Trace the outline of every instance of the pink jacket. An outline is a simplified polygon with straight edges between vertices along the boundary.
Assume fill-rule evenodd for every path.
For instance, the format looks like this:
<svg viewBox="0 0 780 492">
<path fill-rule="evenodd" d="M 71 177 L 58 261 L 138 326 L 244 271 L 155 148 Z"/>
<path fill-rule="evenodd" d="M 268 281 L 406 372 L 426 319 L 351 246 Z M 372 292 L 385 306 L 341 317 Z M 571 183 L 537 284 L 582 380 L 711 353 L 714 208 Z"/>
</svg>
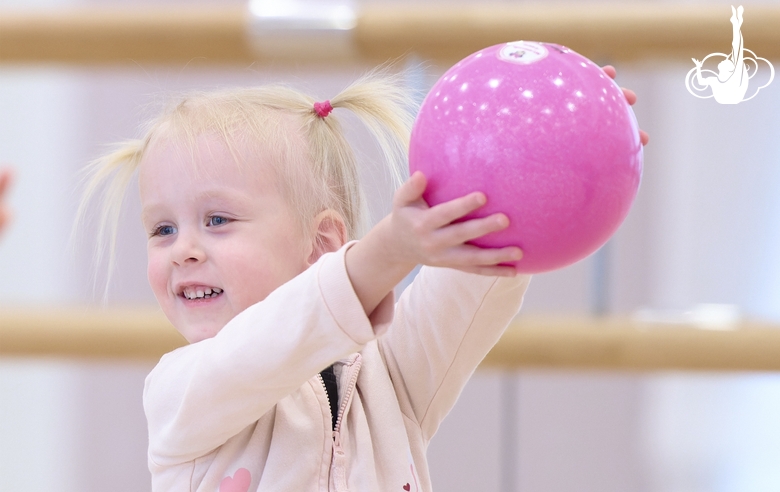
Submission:
<svg viewBox="0 0 780 492">
<path fill-rule="evenodd" d="M 519 310 L 530 277 L 503 278 L 480 276 L 449 269 L 424 267 L 395 305 L 392 292 L 380 304 L 370 318 L 366 316 L 347 276 L 343 255 L 354 241 L 334 253 L 326 254 L 310 268 L 234 318 L 214 337 L 167 353 L 146 379 L 143 401 L 149 428 L 149 463 L 154 491 L 246 492 L 251 491 L 427 491 L 431 489 L 425 448 L 477 366 Z M 335 433 L 332 426 L 329 402 L 319 372 L 334 362 L 339 385 L 339 416 Z"/>
</svg>

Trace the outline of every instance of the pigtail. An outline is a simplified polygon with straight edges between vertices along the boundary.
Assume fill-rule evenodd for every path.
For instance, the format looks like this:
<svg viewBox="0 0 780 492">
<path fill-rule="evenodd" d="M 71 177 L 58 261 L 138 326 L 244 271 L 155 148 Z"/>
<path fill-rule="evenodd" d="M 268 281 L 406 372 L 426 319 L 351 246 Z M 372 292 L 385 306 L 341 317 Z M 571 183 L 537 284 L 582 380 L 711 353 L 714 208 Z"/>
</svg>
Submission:
<svg viewBox="0 0 780 492">
<path fill-rule="evenodd" d="M 107 251 L 108 263 L 103 300 L 106 300 L 115 260 L 117 231 L 122 206 L 128 186 L 139 165 L 144 147 L 144 142 L 140 140 L 132 140 L 119 145 L 116 150 L 88 164 L 83 170 L 82 184 L 84 189 L 77 212 L 71 235 L 71 244 L 73 244 L 76 234 L 86 221 L 89 204 L 99 192 L 100 211 L 97 218 L 98 228 L 95 246 L 95 266 L 101 265 Z M 97 282 L 97 267 L 93 274 L 93 287 Z"/>
<path fill-rule="evenodd" d="M 333 107 L 347 109 L 354 113 L 366 126 L 377 140 L 385 159 L 396 182 L 396 186 L 400 186 L 408 176 L 408 152 L 410 135 L 417 108 L 417 103 L 404 79 L 404 74 L 390 74 L 381 67 L 368 73 L 350 85 L 329 102 Z"/>
<path fill-rule="evenodd" d="M 307 101 L 305 132 L 308 136 L 314 173 L 325 180 L 330 188 L 328 202 L 342 215 L 347 225 L 349 239 L 360 238 L 370 227 L 364 191 L 359 182 L 358 167 L 354 153 L 345 139 L 339 123 L 331 112 L 335 107 L 350 110 L 364 124 L 377 141 L 395 186 L 400 186 L 408 174 L 407 156 L 411 129 L 414 119 L 416 104 L 402 74 L 391 74 L 383 67 L 366 74 L 329 101 Z"/>
</svg>

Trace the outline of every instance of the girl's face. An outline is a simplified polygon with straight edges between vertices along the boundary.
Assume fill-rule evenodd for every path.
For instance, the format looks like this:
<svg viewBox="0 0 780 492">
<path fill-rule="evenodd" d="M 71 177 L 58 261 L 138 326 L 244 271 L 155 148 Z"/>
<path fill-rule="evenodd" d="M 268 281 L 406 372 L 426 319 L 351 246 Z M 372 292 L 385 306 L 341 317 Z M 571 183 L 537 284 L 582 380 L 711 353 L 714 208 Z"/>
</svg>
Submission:
<svg viewBox="0 0 780 492">
<path fill-rule="evenodd" d="M 237 143 L 234 149 L 245 162 L 241 170 L 230 151 L 220 139 L 202 135 L 193 153 L 171 141 L 158 141 L 149 148 L 140 165 L 139 179 L 143 225 L 148 235 L 148 279 L 162 310 L 180 333 L 191 343 L 215 336 L 226 323 L 246 308 L 262 300 L 274 290 L 306 269 L 312 246 L 307 244 L 291 210 L 276 188 L 275 178 L 266 157 Z"/>
</svg>

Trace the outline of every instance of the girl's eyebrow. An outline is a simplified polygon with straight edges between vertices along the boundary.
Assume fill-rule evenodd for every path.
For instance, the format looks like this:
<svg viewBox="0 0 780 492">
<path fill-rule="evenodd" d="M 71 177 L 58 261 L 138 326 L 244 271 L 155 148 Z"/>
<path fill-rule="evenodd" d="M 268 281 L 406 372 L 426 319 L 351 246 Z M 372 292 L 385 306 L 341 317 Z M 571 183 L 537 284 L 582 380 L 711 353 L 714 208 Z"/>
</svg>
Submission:
<svg viewBox="0 0 780 492">
<path fill-rule="evenodd" d="M 194 197 L 198 201 L 203 201 L 211 199 L 218 200 L 222 200 L 232 202 L 239 202 L 242 204 L 248 204 L 253 199 L 258 197 L 253 197 L 243 192 L 234 189 L 220 188 L 219 189 L 207 190 L 199 193 Z"/>
<path fill-rule="evenodd" d="M 242 193 L 232 188 L 216 188 L 212 189 L 209 189 L 202 191 L 195 195 L 195 198 L 199 200 L 203 199 L 212 198 L 233 198 L 242 195 Z"/>
<path fill-rule="evenodd" d="M 141 220 L 142 224 L 145 224 L 151 220 L 150 216 L 151 214 L 151 209 L 155 208 L 153 204 L 152 206 L 148 207 L 144 207 L 141 212 Z"/>
</svg>

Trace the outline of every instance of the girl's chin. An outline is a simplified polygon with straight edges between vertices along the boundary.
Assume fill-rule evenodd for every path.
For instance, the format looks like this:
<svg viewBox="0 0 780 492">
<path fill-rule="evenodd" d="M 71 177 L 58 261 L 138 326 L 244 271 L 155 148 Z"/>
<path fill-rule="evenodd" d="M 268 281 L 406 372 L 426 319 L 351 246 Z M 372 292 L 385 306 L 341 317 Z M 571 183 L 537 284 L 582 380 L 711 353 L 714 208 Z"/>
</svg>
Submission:
<svg viewBox="0 0 780 492">
<path fill-rule="evenodd" d="M 197 328 L 188 327 L 183 330 L 178 330 L 190 344 L 199 342 L 206 339 L 213 338 L 218 333 L 219 329 Z"/>
<path fill-rule="evenodd" d="M 190 343 L 195 343 L 216 336 L 219 331 L 224 327 L 227 321 L 215 320 L 200 320 L 197 322 L 186 323 L 186 322 L 175 325 L 178 332 Z"/>
</svg>

